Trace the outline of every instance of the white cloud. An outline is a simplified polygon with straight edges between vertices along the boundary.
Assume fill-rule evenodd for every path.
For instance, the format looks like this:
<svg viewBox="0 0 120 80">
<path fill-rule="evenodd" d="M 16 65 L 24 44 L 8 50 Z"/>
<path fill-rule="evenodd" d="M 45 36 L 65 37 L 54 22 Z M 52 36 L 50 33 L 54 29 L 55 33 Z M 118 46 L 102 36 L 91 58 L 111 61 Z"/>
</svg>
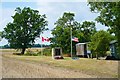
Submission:
<svg viewBox="0 0 120 80">
<path fill-rule="evenodd" d="M 0 20 L 1 24 L 0 22 L 0 31 L 4 31 L 2 30 L 6 27 L 7 23 L 12 22 L 12 18 L 10 17 L 14 14 L 14 10 L 12 9 L 0 9 L 1 13 L 2 12 L 0 16 L 1 17 L 2 17 Z M 0 45 L 4 45 L 8 43 L 6 39 L 2 39 L 2 41 L 0 41 Z"/>
<path fill-rule="evenodd" d="M 2 3 L 0 3 L 0 26 L 2 23 Z"/>
<path fill-rule="evenodd" d="M 38 11 L 39 9 L 40 13 L 45 14 L 47 15 L 49 23 L 49 25 L 51 25 L 50 28 L 53 29 L 51 27 L 54 27 L 54 22 L 58 20 L 58 18 L 62 16 L 64 12 L 71 12 L 75 13 L 75 19 L 80 22 L 86 20 L 94 20 L 96 18 L 97 14 L 91 13 L 88 6 L 87 7 L 87 3 L 81 2 L 78 3 L 74 2 L 60 2 L 62 3 L 54 2 L 48 2 L 40 3 L 42 2 L 37 2 L 38 7 Z"/>
<path fill-rule="evenodd" d="M 87 2 L 87 0 L 36 0 L 34 1 L 41 2 Z"/>
<path fill-rule="evenodd" d="M 1 2 L 87 2 L 87 0 L 1 0 Z"/>
<path fill-rule="evenodd" d="M 2 32 L 4 27 L 5 29 L 6 24 L 10 22 L 12 22 L 12 17 L 10 17 L 14 14 L 14 10 L 12 9 L 2 9 L 2 13 L 1 17 L 2 15 L 2 20 L 0 22 L 1 22 L 0 27 L 0 29 Z"/>
<path fill-rule="evenodd" d="M 96 25 L 97 31 L 101 30 L 105 30 L 105 31 L 109 28 L 107 26 L 101 25 L 101 24 L 96 22 Z"/>
</svg>

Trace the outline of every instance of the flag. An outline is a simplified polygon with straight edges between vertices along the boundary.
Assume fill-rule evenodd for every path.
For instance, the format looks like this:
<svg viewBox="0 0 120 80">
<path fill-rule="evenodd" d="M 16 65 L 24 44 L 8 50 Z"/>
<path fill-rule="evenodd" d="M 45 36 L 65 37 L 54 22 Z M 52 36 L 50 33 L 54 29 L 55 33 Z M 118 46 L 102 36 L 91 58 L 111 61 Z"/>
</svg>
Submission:
<svg viewBox="0 0 120 80">
<path fill-rule="evenodd" d="M 46 41 L 49 42 L 50 40 L 50 38 L 46 38 L 42 37 L 42 42 Z"/>
<path fill-rule="evenodd" d="M 77 42 L 79 42 L 78 38 L 74 37 L 73 36 L 72 41 Z"/>
</svg>

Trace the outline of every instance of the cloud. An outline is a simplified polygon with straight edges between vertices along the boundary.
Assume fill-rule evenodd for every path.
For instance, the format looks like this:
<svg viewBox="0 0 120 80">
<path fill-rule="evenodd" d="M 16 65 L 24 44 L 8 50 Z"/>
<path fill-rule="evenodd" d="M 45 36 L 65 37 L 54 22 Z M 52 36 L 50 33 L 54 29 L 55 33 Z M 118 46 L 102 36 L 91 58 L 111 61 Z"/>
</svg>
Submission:
<svg viewBox="0 0 120 80">
<path fill-rule="evenodd" d="M 33 0 L 36 2 L 87 2 L 87 0 Z"/>
<path fill-rule="evenodd" d="M 49 23 L 49 28 L 52 29 L 54 28 L 54 23 L 62 16 L 64 12 L 71 12 L 75 13 L 75 19 L 80 22 L 86 20 L 94 20 L 96 18 L 97 14 L 91 13 L 88 6 L 87 7 L 87 3 L 83 2 L 78 2 L 80 3 L 76 2 L 59 2 L 61 3 L 57 2 L 44 2 L 42 3 L 38 1 L 37 3 L 38 7 L 37 9 L 41 12 L 39 13 L 46 14 L 47 15 Z"/>
<path fill-rule="evenodd" d="M 0 26 L 2 24 L 2 3 L 0 3 Z M 0 29 L 0 30 L 2 30 Z M 1 28 L 1 27 L 0 27 Z"/>
<path fill-rule="evenodd" d="M 2 30 L 6 27 L 7 23 L 12 22 L 12 18 L 10 17 L 14 14 L 14 10 L 12 9 L 2 9 L 4 8 L 0 9 L 0 12 L 2 12 L 0 16 L 1 17 L 0 22 L 1 22 L 0 25 L 0 31 L 4 31 Z M 5 39 L 2 39 L 2 41 L 0 41 L 0 45 L 5 45 L 9 42 Z"/>
<path fill-rule="evenodd" d="M 87 0 L 1 0 L 1 2 L 87 2 Z"/>
<path fill-rule="evenodd" d="M 12 17 L 10 17 L 14 14 L 14 10 L 12 9 L 2 9 L 2 16 L 1 14 L 2 20 L 0 22 L 1 22 L 0 27 L 0 29 L 2 32 L 4 27 L 5 29 L 6 24 L 10 22 L 12 22 Z"/>
<path fill-rule="evenodd" d="M 105 31 L 109 28 L 107 26 L 101 25 L 101 24 L 96 22 L 96 25 L 97 31 L 101 30 L 105 30 Z"/>
</svg>

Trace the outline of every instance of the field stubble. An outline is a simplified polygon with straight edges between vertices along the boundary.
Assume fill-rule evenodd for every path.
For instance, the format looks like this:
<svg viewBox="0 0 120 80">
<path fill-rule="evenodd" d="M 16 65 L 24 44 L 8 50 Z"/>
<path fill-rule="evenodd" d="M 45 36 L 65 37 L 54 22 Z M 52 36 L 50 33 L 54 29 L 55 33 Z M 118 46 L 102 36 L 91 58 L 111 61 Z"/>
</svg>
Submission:
<svg viewBox="0 0 120 80">
<path fill-rule="evenodd" d="M 30 78 L 31 77 L 39 78 L 41 77 L 45 77 L 49 78 L 51 77 L 60 78 L 58 77 L 73 78 L 90 78 L 90 77 L 94 78 L 98 77 L 103 78 L 108 78 L 106 77 L 113 78 L 118 77 L 118 61 L 103 60 L 99 60 L 89 59 L 81 58 L 78 60 L 72 60 L 71 58 L 65 57 L 65 59 L 63 60 L 54 60 L 50 57 L 46 56 L 20 56 L 8 54 L 16 51 L 12 50 L 9 52 L 10 50 L 4 50 L 3 53 L 3 62 L 2 66 L 3 72 L 3 77 L 18 77 L 18 76 Z M 6 70 L 8 70 L 11 72 L 7 72 L 6 74 Z M 6 52 L 4 51 L 8 51 Z M 12 73 L 14 74 L 11 74 Z"/>
</svg>

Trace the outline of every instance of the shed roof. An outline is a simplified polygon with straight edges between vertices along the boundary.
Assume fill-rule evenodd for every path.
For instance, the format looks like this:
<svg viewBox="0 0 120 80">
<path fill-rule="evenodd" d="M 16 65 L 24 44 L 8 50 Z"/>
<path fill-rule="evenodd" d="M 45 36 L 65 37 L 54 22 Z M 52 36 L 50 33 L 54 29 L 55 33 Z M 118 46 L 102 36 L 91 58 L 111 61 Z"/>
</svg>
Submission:
<svg viewBox="0 0 120 80">
<path fill-rule="evenodd" d="M 85 44 L 87 43 L 78 43 L 75 45 Z"/>
<path fill-rule="evenodd" d="M 111 44 L 117 43 L 117 40 L 114 40 L 109 43 Z"/>
</svg>

